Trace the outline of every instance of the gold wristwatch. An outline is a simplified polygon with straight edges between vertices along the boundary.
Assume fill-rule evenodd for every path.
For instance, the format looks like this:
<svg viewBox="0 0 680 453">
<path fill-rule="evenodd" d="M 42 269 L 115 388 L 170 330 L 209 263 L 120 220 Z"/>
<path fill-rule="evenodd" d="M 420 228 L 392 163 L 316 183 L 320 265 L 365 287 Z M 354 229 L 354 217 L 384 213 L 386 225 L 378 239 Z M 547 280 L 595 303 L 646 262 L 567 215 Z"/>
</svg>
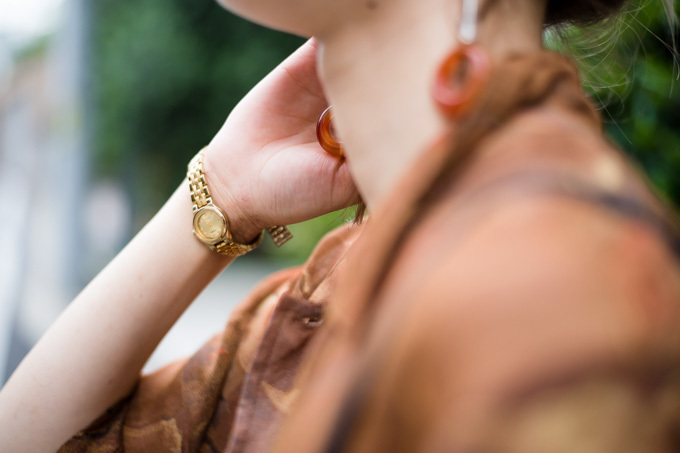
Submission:
<svg viewBox="0 0 680 453">
<path fill-rule="evenodd" d="M 193 233 L 199 240 L 218 253 L 230 256 L 240 256 L 254 249 L 261 243 L 263 236 L 263 231 L 251 243 L 245 244 L 235 242 L 232 237 L 228 217 L 225 212 L 213 203 L 211 194 L 206 181 L 203 169 L 203 149 L 189 163 L 187 175 L 189 182 L 194 215 L 193 220 Z M 286 226 L 272 226 L 267 229 L 275 244 L 279 247 L 293 237 Z"/>
</svg>

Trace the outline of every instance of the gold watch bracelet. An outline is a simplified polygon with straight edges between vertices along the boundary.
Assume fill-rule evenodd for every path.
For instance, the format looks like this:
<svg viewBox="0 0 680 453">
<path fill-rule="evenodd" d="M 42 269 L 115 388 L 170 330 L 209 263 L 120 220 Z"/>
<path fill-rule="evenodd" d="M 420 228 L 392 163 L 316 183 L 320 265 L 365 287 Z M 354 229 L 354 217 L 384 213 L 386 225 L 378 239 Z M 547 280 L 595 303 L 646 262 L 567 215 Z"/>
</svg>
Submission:
<svg viewBox="0 0 680 453">
<path fill-rule="evenodd" d="M 240 256 L 257 247 L 261 242 L 263 238 L 262 231 L 250 244 L 241 244 L 234 241 L 231 234 L 228 217 L 222 210 L 213 203 L 212 198 L 205 176 L 203 164 L 205 147 L 193 157 L 188 166 L 187 178 L 189 182 L 191 198 L 194 215 L 203 208 L 212 207 L 221 213 L 226 223 L 226 228 L 223 240 L 213 244 L 207 242 L 197 234 L 194 228 L 194 234 L 203 242 L 213 250 L 221 254 L 233 256 Z M 275 225 L 265 229 L 271 237 L 276 246 L 280 247 L 294 237 L 287 227 L 282 225 Z"/>
</svg>

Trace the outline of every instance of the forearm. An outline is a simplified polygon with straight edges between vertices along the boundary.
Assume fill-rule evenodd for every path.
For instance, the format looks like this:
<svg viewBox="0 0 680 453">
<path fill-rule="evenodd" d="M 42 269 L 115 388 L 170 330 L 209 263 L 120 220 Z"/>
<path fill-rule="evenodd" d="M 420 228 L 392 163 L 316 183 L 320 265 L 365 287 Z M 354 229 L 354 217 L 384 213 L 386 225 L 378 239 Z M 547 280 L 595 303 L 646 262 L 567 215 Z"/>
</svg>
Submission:
<svg viewBox="0 0 680 453">
<path fill-rule="evenodd" d="M 53 451 L 72 434 L 81 429 L 131 390 L 143 365 L 160 340 L 197 295 L 232 259 L 214 253 L 194 238 L 191 231 L 192 211 L 187 189 L 183 183 L 162 209 L 116 258 L 85 288 L 26 357 L 0 393 L 0 437 L 3 441 L 3 451 Z"/>
<path fill-rule="evenodd" d="M 74 301 L 29 354 L 0 393 L 0 436 L 3 451 L 52 451 L 131 390 L 145 361 L 165 333 L 205 285 L 229 263 L 230 259 L 217 255 L 194 238 L 191 232 L 192 216 L 188 187 L 183 183 L 163 209 L 126 248 Z M 234 241 L 243 244 L 251 243 L 263 226 L 301 222 L 350 205 L 358 198 L 348 167 L 319 148 L 315 132 L 318 117 L 327 105 L 316 71 L 316 44 L 310 40 L 262 81 L 233 109 L 224 125 L 206 149 L 204 168 L 214 202 L 228 213 Z"/>
</svg>

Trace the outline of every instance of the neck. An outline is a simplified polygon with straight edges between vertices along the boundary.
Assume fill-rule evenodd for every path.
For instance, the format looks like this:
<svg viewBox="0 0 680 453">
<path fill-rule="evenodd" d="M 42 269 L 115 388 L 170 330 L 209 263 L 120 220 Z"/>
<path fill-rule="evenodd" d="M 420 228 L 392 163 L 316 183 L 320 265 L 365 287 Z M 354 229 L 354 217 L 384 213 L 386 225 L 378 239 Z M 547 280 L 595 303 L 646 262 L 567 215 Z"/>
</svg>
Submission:
<svg viewBox="0 0 680 453">
<path fill-rule="evenodd" d="M 353 18 L 350 26 L 340 26 L 320 38 L 319 70 L 328 98 L 334 109 L 334 126 L 340 137 L 358 189 L 371 211 L 378 209 L 397 182 L 412 166 L 420 154 L 450 129 L 450 123 L 439 112 L 430 95 L 431 84 L 439 64 L 457 44 L 457 32 L 462 0 L 373 0 L 359 18 Z M 544 5 L 541 0 L 489 0 L 488 9 L 482 2 L 477 42 L 485 48 L 493 61 L 515 52 L 533 51 L 541 48 Z"/>
</svg>

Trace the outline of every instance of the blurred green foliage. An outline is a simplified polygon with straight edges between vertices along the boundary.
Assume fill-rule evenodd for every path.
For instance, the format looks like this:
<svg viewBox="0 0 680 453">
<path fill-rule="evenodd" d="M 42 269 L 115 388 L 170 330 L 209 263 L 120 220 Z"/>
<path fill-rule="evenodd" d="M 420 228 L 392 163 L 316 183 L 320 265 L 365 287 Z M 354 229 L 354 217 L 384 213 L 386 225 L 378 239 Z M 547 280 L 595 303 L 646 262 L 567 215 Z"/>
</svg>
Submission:
<svg viewBox="0 0 680 453">
<path fill-rule="evenodd" d="M 93 163 L 95 177 L 112 177 L 125 180 L 131 191 L 139 224 L 144 223 L 177 186 L 185 175 L 187 161 L 212 138 L 237 102 L 260 79 L 304 41 L 299 38 L 274 32 L 244 21 L 228 13 L 213 1 L 177 0 L 135 2 L 127 0 L 97 0 L 90 5 L 92 18 L 90 56 Z"/>
<path fill-rule="evenodd" d="M 626 13 L 606 24 L 584 29 L 573 29 L 566 35 L 569 40 L 566 50 L 576 56 L 581 65 L 586 89 L 599 105 L 608 136 L 638 163 L 648 176 L 660 195 L 676 207 L 680 206 L 680 110 L 680 84 L 678 80 L 678 55 L 674 44 L 678 29 L 665 10 L 661 0 L 643 0 L 641 4 L 633 2 Z"/>
<path fill-rule="evenodd" d="M 678 81 L 678 63 L 675 49 L 669 49 L 668 45 L 672 42 L 678 30 L 677 26 L 670 28 L 659 2 L 650 2 L 650 4 L 638 14 L 636 22 L 628 29 L 626 38 L 630 43 L 641 37 L 636 55 L 631 64 L 629 73 L 630 83 L 605 109 L 610 119 L 607 129 L 610 135 L 641 164 L 659 191 L 677 207 L 680 205 L 680 85 Z"/>
<path fill-rule="evenodd" d="M 90 57 L 91 75 L 94 176 L 124 179 L 134 204 L 137 227 L 144 223 L 182 180 L 188 159 L 216 133 L 231 109 L 253 85 L 303 41 L 299 38 L 270 31 L 244 21 L 228 13 L 212 1 L 174 0 L 135 2 L 128 0 L 97 0 L 91 3 L 92 20 Z M 678 205 L 680 199 L 680 100 L 675 53 L 667 47 L 672 40 L 670 27 L 659 0 L 653 0 L 616 23 L 587 29 L 567 28 L 563 34 L 568 38 L 566 52 L 573 52 L 580 61 L 592 96 L 601 106 L 609 135 L 643 167 L 661 193 Z M 305 258 L 322 233 L 351 217 L 351 213 L 340 212 L 292 227 L 298 238 L 276 254 L 297 261 Z M 264 254 L 273 248 L 263 247 Z"/>
</svg>

